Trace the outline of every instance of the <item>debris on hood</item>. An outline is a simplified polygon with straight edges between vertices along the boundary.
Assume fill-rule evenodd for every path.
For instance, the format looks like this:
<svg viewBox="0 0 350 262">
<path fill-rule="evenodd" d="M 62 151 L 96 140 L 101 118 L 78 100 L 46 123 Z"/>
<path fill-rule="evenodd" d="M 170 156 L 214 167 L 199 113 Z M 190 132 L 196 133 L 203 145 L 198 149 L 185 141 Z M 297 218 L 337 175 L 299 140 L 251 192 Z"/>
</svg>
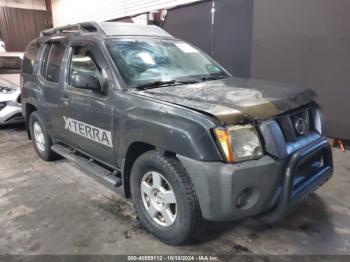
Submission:
<svg viewBox="0 0 350 262">
<path fill-rule="evenodd" d="M 187 85 L 168 86 L 142 91 L 134 91 L 140 94 L 197 110 L 213 115 L 224 124 L 234 124 L 257 119 L 266 119 L 309 103 L 315 99 L 317 95 L 312 89 L 301 89 L 294 86 L 261 80 L 236 78 L 227 78 L 227 79 L 208 81 L 195 84 Z"/>
</svg>

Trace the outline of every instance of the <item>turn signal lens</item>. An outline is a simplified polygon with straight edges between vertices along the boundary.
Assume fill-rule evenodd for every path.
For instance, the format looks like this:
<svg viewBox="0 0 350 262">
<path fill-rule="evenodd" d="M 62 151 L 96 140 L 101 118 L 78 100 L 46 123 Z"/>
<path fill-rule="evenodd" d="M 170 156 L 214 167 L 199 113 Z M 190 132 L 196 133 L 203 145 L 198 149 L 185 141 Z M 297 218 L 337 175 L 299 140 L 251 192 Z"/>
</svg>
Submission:
<svg viewBox="0 0 350 262">
<path fill-rule="evenodd" d="M 226 158 L 226 161 L 229 162 L 233 162 L 235 161 L 233 149 L 229 130 L 221 128 L 217 128 L 216 130 L 215 128 L 215 134 L 223 152 Z"/>
</svg>

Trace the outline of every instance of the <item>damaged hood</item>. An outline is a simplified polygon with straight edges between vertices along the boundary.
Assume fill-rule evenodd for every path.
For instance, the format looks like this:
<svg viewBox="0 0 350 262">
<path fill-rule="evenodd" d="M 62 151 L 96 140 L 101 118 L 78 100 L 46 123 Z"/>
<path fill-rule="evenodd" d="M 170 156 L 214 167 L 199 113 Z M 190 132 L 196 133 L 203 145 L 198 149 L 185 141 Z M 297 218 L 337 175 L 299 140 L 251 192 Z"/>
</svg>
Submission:
<svg viewBox="0 0 350 262">
<path fill-rule="evenodd" d="M 317 95 L 313 90 L 307 89 L 301 89 L 294 86 L 261 80 L 234 78 L 227 78 L 227 79 L 207 81 L 189 85 L 183 85 L 169 86 L 140 91 L 135 91 L 139 94 L 183 106 L 215 116 L 221 122 L 227 124 L 235 124 L 258 119 L 266 119 L 306 104 L 314 100 Z"/>
</svg>

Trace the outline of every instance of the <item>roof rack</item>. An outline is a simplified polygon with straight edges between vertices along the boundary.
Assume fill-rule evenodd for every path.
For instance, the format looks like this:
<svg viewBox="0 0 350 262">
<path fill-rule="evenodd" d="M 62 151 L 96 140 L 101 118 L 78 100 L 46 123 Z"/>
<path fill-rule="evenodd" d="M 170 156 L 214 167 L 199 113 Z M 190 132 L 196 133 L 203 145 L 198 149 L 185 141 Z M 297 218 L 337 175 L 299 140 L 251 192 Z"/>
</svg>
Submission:
<svg viewBox="0 0 350 262">
<path fill-rule="evenodd" d="M 125 35 L 132 36 L 130 35 L 139 36 L 152 36 L 169 37 L 173 37 L 168 33 L 159 27 L 152 25 L 139 25 L 131 23 L 119 22 L 82 22 L 84 23 L 79 23 L 45 30 L 40 33 L 40 37 L 51 36 L 58 34 L 83 34 L 92 33 L 105 35 L 112 36 L 120 36 Z"/>
<path fill-rule="evenodd" d="M 106 34 L 106 32 L 100 27 L 98 23 L 94 22 L 86 22 L 82 23 L 79 23 L 65 26 L 48 29 L 40 32 L 40 36 L 50 36 L 56 34 L 60 34 L 81 33 L 79 34 L 88 33 L 95 33 Z"/>
</svg>

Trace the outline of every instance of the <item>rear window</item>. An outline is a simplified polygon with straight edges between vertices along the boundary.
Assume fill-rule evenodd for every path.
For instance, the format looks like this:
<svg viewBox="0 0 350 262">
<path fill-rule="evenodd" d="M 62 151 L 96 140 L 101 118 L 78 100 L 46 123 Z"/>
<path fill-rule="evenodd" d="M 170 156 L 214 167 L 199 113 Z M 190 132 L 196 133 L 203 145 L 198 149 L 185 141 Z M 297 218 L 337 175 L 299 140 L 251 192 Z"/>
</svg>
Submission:
<svg viewBox="0 0 350 262">
<path fill-rule="evenodd" d="M 64 53 L 65 49 L 65 46 L 60 43 L 56 42 L 52 43 L 49 43 L 45 48 L 42 65 L 41 70 L 41 75 L 47 80 L 51 82 L 58 82 L 59 78 L 60 68 Z"/>
<path fill-rule="evenodd" d="M 21 61 L 20 57 L 0 57 L 0 74 L 16 74 L 20 73 L 21 69 Z"/>
<path fill-rule="evenodd" d="M 36 60 L 36 59 L 40 45 L 38 42 L 34 42 L 36 43 L 31 43 L 26 50 L 24 56 L 22 66 L 22 71 L 25 73 L 32 74 Z"/>
</svg>

